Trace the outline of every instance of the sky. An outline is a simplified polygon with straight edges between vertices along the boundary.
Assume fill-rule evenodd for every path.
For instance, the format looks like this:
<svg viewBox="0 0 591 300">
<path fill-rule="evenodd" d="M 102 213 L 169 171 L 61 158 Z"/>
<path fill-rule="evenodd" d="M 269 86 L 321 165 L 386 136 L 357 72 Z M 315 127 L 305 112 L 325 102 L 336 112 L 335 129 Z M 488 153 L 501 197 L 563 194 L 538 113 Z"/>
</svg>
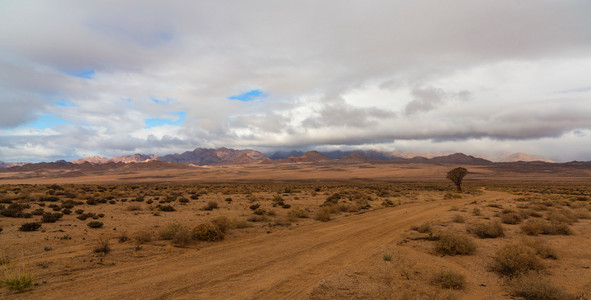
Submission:
<svg viewBox="0 0 591 300">
<path fill-rule="evenodd" d="M 200 147 L 251 148 L 269 153 L 278 150 L 338 150 L 370 149 L 405 152 L 461 152 L 493 159 L 505 153 L 524 152 L 558 161 L 591 160 L 591 0 L 474 0 L 276 1 L 173 1 L 38 1 L 4 0 L 0 2 L 0 161 L 38 161 L 71 160 L 83 157 L 178 153 Z"/>
</svg>

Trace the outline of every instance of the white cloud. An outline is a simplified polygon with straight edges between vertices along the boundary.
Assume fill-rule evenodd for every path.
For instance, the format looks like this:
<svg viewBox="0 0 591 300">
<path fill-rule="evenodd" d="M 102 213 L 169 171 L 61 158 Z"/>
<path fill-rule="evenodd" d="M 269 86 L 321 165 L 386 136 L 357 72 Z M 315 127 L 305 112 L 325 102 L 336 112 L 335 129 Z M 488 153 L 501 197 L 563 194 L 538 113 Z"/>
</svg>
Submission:
<svg viewBox="0 0 591 300">
<path fill-rule="evenodd" d="M 456 0 L 444 3 L 436 0 L 351 2 L 333 1 L 254 1 L 233 3 L 168 1 L 158 2 L 128 1 L 124 3 L 64 1 L 56 0 L 33 4 L 21 1 L 1 1 L 0 13 L 0 160 L 44 160 L 58 158 L 74 159 L 82 153 L 110 154 L 179 152 L 200 146 L 279 147 L 405 147 L 414 151 L 489 152 L 491 148 L 512 148 L 504 152 L 532 152 L 560 160 L 591 160 L 590 153 L 563 149 L 591 145 L 591 139 L 573 133 L 591 130 L 591 81 L 591 27 L 587 26 L 591 8 L 589 1 L 480 1 Z M 53 127 L 51 137 L 23 130 L 27 123 L 44 114 L 55 114 L 72 125 Z M 186 112 L 186 120 L 179 126 L 161 126 L 145 129 L 146 118 L 169 118 L 172 112 Z M 245 103 L 226 98 L 258 88 L 268 94 L 267 98 Z M 76 71 L 94 69 L 91 79 L 69 76 L 65 71 Z M 73 104 L 63 108 L 46 99 L 65 99 Z M 153 99 L 169 99 L 159 105 Z"/>
</svg>

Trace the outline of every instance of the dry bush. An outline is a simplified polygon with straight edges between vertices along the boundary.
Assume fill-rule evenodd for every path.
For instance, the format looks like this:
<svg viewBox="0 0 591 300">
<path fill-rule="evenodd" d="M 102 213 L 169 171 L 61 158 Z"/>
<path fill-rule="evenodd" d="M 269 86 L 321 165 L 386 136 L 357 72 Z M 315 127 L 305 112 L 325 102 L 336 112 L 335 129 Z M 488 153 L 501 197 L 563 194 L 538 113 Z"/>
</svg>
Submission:
<svg viewBox="0 0 591 300">
<path fill-rule="evenodd" d="M 552 223 L 547 221 L 535 219 L 536 220 L 529 220 L 521 225 L 521 229 L 523 233 L 534 236 L 539 234 L 552 235 L 572 235 L 573 233 L 572 229 L 567 224 L 563 223 Z"/>
<path fill-rule="evenodd" d="M 147 230 L 140 230 L 133 235 L 134 240 L 139 243 L 146 243 L 151 241 L 153 235 L 151 231 Z"/>
<path fill-rule="evenodd" d="M 556 249 L 547 244 L 547 242 L 542 239 L 538 238 L 530 237 L 524 237 L 522 241 L 523 244 L 536 250 L 537 255 L 538 255 L 543 258 L 557 259 L 558 255 Z"/>
<path fill-rule="evenodd" d="M 298 218 L 308 218 L 308 214 L 306 210 L 303 209 L 298 207 L 294 207 L 288 212 L 287 217 L 292 220 L 294 220 Z"/>
<path fill-rule="evenodd" d="M 579 208 L 581 209 L 576 209 L 574 212 L 575 217 L 576 217 L 579 219 L 591 219 L 591 212 L 587 209 Z"/>
<path fill-rule="evenodd" d="M 509 213 L 505 213 L 501 214 L 500 218 L 503 224 L 517 224 L 521 222 L 522 221 L 522 217 L 520 214 L 513 212 Z"/>
<path fill-rule="evenodd" d="M 330 210 L 326 207 L 322 207 L 321 209 L 317 211 L 314 217 L 314 219 L 319 221 L 326 222 L 331 220 L 330 215 Z"/>
<path fill-rule="evenodd" d="M 421 233 L 431 233 L 433 232 L 431 224 L 428 222 L 426 222 L 417 227 L 417 226 L 410 227 L 412 228 L 410 229 L 417 231 Z"/>
<path fill-rule="evenodd" d="M 476 216 L 481 216 L 482 214 L 481 210 L 479 209 L 481 208 L 475 207 L 473 210 L 473 215 Z"/>
<path fill-rule="evenodd" d="M 246 228 L 250 228 L 254 226 L 252 223 L 246 220 L 242 219 L 233 219 L 232 223 L 235 228 L 241 229 Z"/>
<path fill-rule="evenodd" d="M 134 204 L 129 204 L 126 208 L 127 211 L 137 211 L 142 209 L 142 208 L 141 204 L 137 203 L 132 203 Z"/>
<path fill-rule="evenodd" d="M 444 232 L 439 235 L 439 240 L 435 244 L 435 252 L 446 255 L 466 255 L 474 253 L 476 249 L 476 245 L 470 237 L 450 232 Z"/>
<path fill-rule="evenodd" d="M 466 280 L 465 275 L 459 273 L 454 271 L 441 271 L 434 274 L 430 281 L 431 284 L 445 289 L 449 289 L 460 290 L 464 289 L 466 284 Z"/>
<path fill-rule="evenodd" d="M 108 239 L 99 239 L 96 246 L 93 250 L 94 253 L 103 253 L 104 255 L 108 254 L 111 250 Z"/>
<path fill-rule="evenodd" d="M 568 295 L 564 289 L 557 287 L 550 281 L 548 279 L 537 273 L 532 272 L 532 273 L 525 274 L 511 281 L 512 292 L 513 296 L 522 297 L 527 300 L 558 300 L 575 299 L 570 295 Z"/>
<path fill-rule="evenodd" d="M 499 274 L 511 277 L 522 274 L 531 270 L 539 270 L 543 269 L 542 263 L 536 254 L 536 250 L 528 246 L 516 244 L 508 244 L 497 250 L 492 262 L 491 269 Z"/>
<path fill-rule="evenodd" d="M 205 206 L 200 210 L 206 211 L 210 211 L 218 208 L 219 207 L 217 202 L 213 201 L 209 201 L 206 206 Z"/>
<path fill-rule="evenodd" d="M 225 216 L 220 216 L 216 218 L 214 218 L 211 222 L 211 223 L 219 228 L 222 233 L 225 233 L 231 229 L 233 225 L 229 218 L 228 218 Z"/>
<path fill-rule="evenodd" d="M 171 223 L 161 227 L 158 231 L 158 235 L 159 239 L 166 240 L 172 240 L 178 231 L 182 229 L 183 225 L 179 223 Z"/>
<path fill-rule="evenodd" d="M 224 233 L 216 226 L 210 223 L 203 223 L 198 225 L 193 228 L 193 238 L 198 240 L 207 241 L 218 241 L 224 239 Z"/>
<path fill-rule="evenodd" d="M 542 214 L 541 214 L 537 211 L 527 208 L 529 209 L 520 209 L 519 212 L 518 212 L 523 219 L 527 219 L 529 217 L 535 217 L 537 218 L 542 217 Z"/>
<path fill-rule="evenodd" d="M 553 223 L 566 223 L 570 225 L 578 221 L 578 219 L 575 214 L 571 211 L 563 209 L 561 210 L 554 210 L 547 213 L 547 220 L 548 220 Z"/>
<path fill-rule="evenodd" d="M 188 244 L 192 241 L 193 235 L 189 228 L 185 226 L 182 226 L 182 227 L 178 229 L 172 239 L 172 243 L 183 246 Z"/>
<path fill-rule="evenodd" d="M 453 216 L 452 221 L 456 223 L 465 223 L 465 219 L 464 216 L 457 214 Z"/>
<path fill-rule="evenodd" d="M 468 227 L 467 231 L 476 235 L 481 238 L 495 238 L 499 237 L 504 236 L 503 229 L 499 221 L 491 221 L 489 222 L 482 222 L 474 224 Z"/>
</svg>

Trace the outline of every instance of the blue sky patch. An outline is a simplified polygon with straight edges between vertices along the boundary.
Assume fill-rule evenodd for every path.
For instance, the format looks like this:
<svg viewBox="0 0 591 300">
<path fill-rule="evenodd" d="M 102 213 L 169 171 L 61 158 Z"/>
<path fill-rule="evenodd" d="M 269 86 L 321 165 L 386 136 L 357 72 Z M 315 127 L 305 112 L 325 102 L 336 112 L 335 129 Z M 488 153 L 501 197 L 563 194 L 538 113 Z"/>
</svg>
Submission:
<svg viewBox="0 0 591 300">
<path fill-rule="evenodd" d="M 166 105 L 170 103 L 171 101 L 171 100 L 167 98 L 163 99 L 157 99 L 152 97 L 150 98 L 154 103 L 162 105 Z"/>
<path fill-rule="evenodd" d="M 60 125 L 71 124 L 71 123 L 61 119 L 54 115 L 40 115 L 39 118 L 34 121 L 28 123 L 23 126 L 38 128 L 36 129 L 43 129 L 52 128 L 56 126 L 56 125 Z"/>
<path fill-rule="evenodd" d="M 175 116 L 172 118 L 153 118 L 145 119 L 146 129 L 166 125 L 173 125 L 177 126 L 182 124 L 186 118 L 186 112 L 174 112 L 169 114 Z"/>
<path fill-rule="evenodd" d="M 96 73 L 94 69 L 87 69 L 69 70 L 61 69 L 59 70 L 66 74 L 72 76 L 87 79 L 92 79 L 92 76 Z"/>
<path fill-rule="evenodd" d="M 232 100 L 236 100 L 244 102 L 246 102 L 254 100 L 258 98 L 265 98 L 269 95 L 268 94 L 259 89 L 255 89 L 238 95 L 228 97 L 228 99 Z"/>
<path fill-rule="evenodd" d="M 58 106 L 63 107 L 76 107 L 76 105 L 70 101 L 66 99 L 58 99 L 56 100 L 52 100 L 52 103 Z"/>
</svg>

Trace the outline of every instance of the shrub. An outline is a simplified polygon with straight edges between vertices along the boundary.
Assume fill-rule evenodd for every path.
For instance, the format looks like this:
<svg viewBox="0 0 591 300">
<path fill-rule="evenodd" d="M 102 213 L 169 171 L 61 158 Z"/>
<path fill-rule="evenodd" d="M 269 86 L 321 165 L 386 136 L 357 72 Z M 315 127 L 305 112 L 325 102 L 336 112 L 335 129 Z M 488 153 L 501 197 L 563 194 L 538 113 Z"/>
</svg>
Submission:
<svg viewBox="0 0 591 300">
<path fill-rule="evenodd" d="M 466 282 L 465 275 L 452 271 L 440 271 L 433 275 L 430 281 L 431 284 L 445 289 L 449 289 L 460 290 L 465 288 Z"/>
<path fill-rule="evenodd" d="M 288 218 L 291 219 L 304 218 L 308 218 L 308 214 L 306 210 L 303 209 L 298 207 L 293 207 L 287 214 Z"/>
<path fill-rule="evenodd" d="M 235 227 L 240 229 L 253 227 L 253 224 L 250 222 L 246 220 L 242 219 L 234 219 L 233 222 L 232 222 Z"/>
<path fill-rule="evenodd" d="M 224 235 L 220 229 L 216 226 L 210 223 L 202 223 L 193 228 L 193 238 L 198 240 L 207 241 L 218 241 L 223 239 Z"/>
<path fill-rule="evenodd" d="M 445 255 L 466 255 L 474 253 L 476 249 L 476 245 L 475 244 L 470 237 L 450 232 L 444 232 L 440 234 L 439 239 L 435 245 L 435 252 Z"/>
<path fill-rule="evenodd" d="M 211 222 L 213 225 L 217 226 L 222 233 L 226 233 L 232 226 L 232 222 L 226 217 L 224 216 L 220 216 L 218 217 L 213 219 Z"/>
<path fill-rule="evenodd" d="M 319 210 L 316 213 L 314 217 L 315 220 L 323 222 L 327 222 L 331 220 L 330 214 L 330 210 L 325 207 L 324 207 Z"/>
<path fill-rule="evenodd" d="M 94 219 L 98 218 L 95 213 L 84 213 L 86 214 L 82 214 L 77 217 L 77 219 L 78 219 L 83 221 L 89 218 L 93 218 Z"/>
<path fill-rule="evenodd" d="M 430 223 L 428 222 L 426 222 L 417 227 L 415 226 L 411 227 L 411 229 L 417 231 L 421 233 L 431 233 L 432 231 L 432 227 Z"/>
<path fill-rule="evenodd" d="M 160 205 L 158 206 L 159 210 L 167 212 L 171 212 L 176 210 L 175 209 L 173 206 L 169 205 Z"/>
<path fill-rule="evenodd" d="M 27 204 L 12 203 L 7 207 L 6 207 L 0 210 L 0 215 L 7 217 L 19 218 L 23 217 L 23 215 L 22 211 L 25 209 L 31 207 Z"/>
<path fill-rule="evenodd" d="M 205 206 L 200 210 L 206 211 L 210 211 L 218 208 L 219 207 L 217 202 L 213 201 L 209 201 L 206 206 Z"/>
<path fill-rule="evenodd" d="M 179 223 L 173 223 L 166 225 L 159 229 L 158 232 L 158 237 L 163 240 L 171 240 L 174 238 L 178 231 L 182 229 L 183 227 L 184 226 Z"/>
<path fill-rule="evenodd" d="M 457 214 L 453 216 L 452 221 L 456 223 L 465 223 L 465 219 L 464 216 Z"/>
<path fill-rule="evenodd" d="M 543 240 L 538 238 L 529 237 L 525 237 L 522 242 L 523 244 L 536 250 L 537 255 L 538 255 L 543 258 L 557 259 L 558 258 L 557 251 L 549 245 Z"/>
<path fill-rule="evenodd" d="M 253 213 L 257 215 L 264 215 L 266 212 L 266 210 L 261 208 L 257 208 L 259 209 L 256 209 Z"/>
<path fill-rule="evenodd" d="M 61 218 L 62 218 L 63 214 L 61 213 L 44 213 L 42 217 L 42 223 L 54 223 Z"/>
<path fill-rule="evenodd" d="M 88 223 L 87 226 L 91 228 L 99 228 L 103 226 L 103 223 L 99 221 L 92 221 Z"/>
<path fill-rule="evenodd" d="M 100 253 L 107 254 L 109 253 L 111 249 L 110 248 L 109 243 L 107 239 L 100 239 L 97 241 L 97 245 L 93 251 L 95 253 Z"/>
<path fill-rule="evenodd" d="M 528 273 L 517 278 L 511 283 L 512 289 L 512 294 L 518 297 L 522 297 L 528 300 L 552 300 L 575 299 L 570 295 L 569 295 L 562 289 L 557 287 L 546 278 L 537 273 Z"/>
<path fill-rule="evenodd" d="M 141 210 L 142 206 L 141 204 L 137 203 L 132 203 L 134 204 L 129 204 L 126 208 L 127 211 L 136 211 Z"/>
<path fill-rule="evenodd" d="M 186 226 L 182 226 L 175 234 L 172 240 L 172 242 L 178 245 L 183 245 L 183 246 L 191 242 L 192 238 L 192 232 Z"/>
<path fill-rule="evenodd" d="M 31 222 L 33 223 L 26 223 L 22 224 L 19 228 L 20 231 L 35 231 L 41 227 L 41 224 L 36 222 Z"/>
<path fill-rule="evenodd" d="M 511 277 L 522 274 L 531 270 L 539 270 L 543 269 L 543 265 L 536 255 L 536 250 L 528 246 L 516 244 L 508 244 L 497 250 L 492 262 L 491 269 L 499 274 Z"/>
<path fill-rule="evenodd" d="M 119 243 L 123 243 L 129 241 L 130 239 L 127 235 L 127 233 L 125 232 L 121 232 L 121 234 L 118 239 Z"/>
<path fill-rule="evenodd" d="M 562 223 L 573 224 L 573 223 L 578 221 L 578 219 L 575 214 L 571 211 L 563 209 L 559 210 L 555 210 L 548 212 L 547 217 L 548 220 L 553 223 Z"/>
<path fill-rule="evenodd" d="M 499 237 L 504 235 L 503 229 L 501 225 L 498 221 L 492 221 L 490 222 L 485 222 L 473 224 L 472 226 L 468 227 L 468 232 L 472 233 L 476 235 L 481 238 L 494 238 Z"/>
<path fill-rule="evenodd" d="M 511 212 L 513 213 L 505 213 L 501 214 L 501 221 L 505 224 L 517 224 L 521 222 L 522 220 L 522 218 L 520 214 Z"/>
<path fill-rule="evenodd" d="M 254 204 L 248 207 L 250 208 L 250 209 L 254 211 L 255 210 L 259 208 L 260 206 L 260 204 L 256 203 L 258 204 Z"/>
<path fill-rule="evenodd" d="M 481 216 L 482 214 L 480 208 L 476 207 L 473 210 L 473 215 L 477 216 Z"/>
<path fill-rule="evenodd" d="M 148 230 L 140 230 L 134 234 L 134 239 L 139 243 L 146 243 L 151 241 L 152 239 L 152 232 Z"/>
<path fill-rule="evenodd" d="M 179 199 L 180 204 L 181 203 L 188 203 L 190 200 L 188 198 L 182 197 Z"/>
<path fill-rule="evenodd" d="M 573 233 L 571 228 L 567 224 L 563 223 L 552 223 L 547 221 L 535 219 L 533 220 L 529 220 L 521 225 L 522 232 L 528 235 L 535 236 L 540 234 L 551 235 L 572 235 Z"/>
<path fill-rule="evenodd" d="M 18 266 L 14 264 L 7 264 L 2 266 L 0 270 L 1 273 L 0 282 L 6 285 L 9 290 L 20 291 L 24 290 L 28 288 L 32 285 L 34 278 L 33 274 L 29 272 L 27 268 L 23 266 Z"/>
</svg>

